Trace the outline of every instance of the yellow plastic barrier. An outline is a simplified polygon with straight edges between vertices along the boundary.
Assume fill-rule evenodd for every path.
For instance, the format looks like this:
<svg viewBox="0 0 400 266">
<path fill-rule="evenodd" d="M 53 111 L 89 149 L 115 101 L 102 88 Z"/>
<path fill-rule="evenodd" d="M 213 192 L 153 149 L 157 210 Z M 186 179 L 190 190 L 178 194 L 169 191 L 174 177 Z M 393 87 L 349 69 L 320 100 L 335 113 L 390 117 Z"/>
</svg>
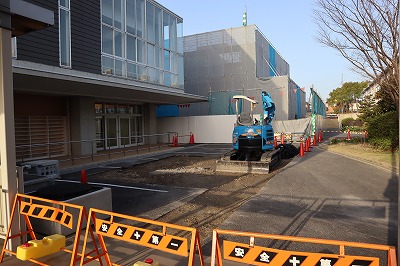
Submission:
<svg viewBox="0 0 400 266">
<path fill-rule="evenodd" d="M 99 254 L 98 248 L 96 244 L 93 250 L 87 253 L 79 253 L 79 246 L 82 227 L 82 223 L 88 220 L 88 216 L 85 207 L 73 204 L 51 200 L 41 198 L 22 194 L 16 194 L 10 217 L 9 225 L 0 258 L 0 263 L 3 262 L 5 254 L 13 255 L 22 260 L 26 260 L 39 265 L 49 265 L 42 261 L 36 260 L 61 250 L 71 254 L 69 265 L 71 266 L 80 262 L 82 257 L 88 256 L 95 252 Z M 38 240 L 31 224 L 30 218 L 34 218 L 54 222 L 70 229 L 75 229 L 75 234 L 72 245 L 72 249 L 66 249 L 66 240 L 64 236 L 58 234 L 45 237 L 41 240 Z M 30 245 L 24 245 L 18 246 L 16 250 L 8 249 L 7 244 L 10 239 L 19 238 L 26 238 L 28 235 L 31 240 L 27 243 Z M 17 234 L 11 235 L 11 228 L 14 222 L 18 222 L 17 215 L 26 222 L 26 228 L 21 228 L 21 232 Z M 94 243 L 94 234 L 92 230 L 89 230 Z M 78 216 L 75 220 L 73 213 Z"/>
<path fill-rule="evenodd" d="M 215 229 L 213 232 L 211 266 L 223 266 L 223 260 L 238 262 L 249 265 L 267 265 L 274 266 L 289 265 L 300 266 L 329 265 L 342 266 L 359 265 L 380 266 L 380 259 L 376 257 L 350 255 L 345 253 L 345 247 L 351 247 L 366 251 L 364 249 L 386 251 L 387 255 L 388 266 L 396 266 L 397 264 L 395 248 L 390 246 L 340 241 L 299 237 L 243 232 Z M 255 238 L 288 241 L 295 243 L 299 242 L 323 245 L 339 246 L 339 254 L 329 254 L 310 252 L 305 252 L 290 250 L 283 250 L 262 246 L 255 245 Z M 249 243 L 236 242 L 227 240 L 222 240 L 222 246 L 219 238 L 220 235 L 229 235 L 235 237 L 249 237 Z"/>
<path fill-rule="evenodd" d="M 89 258 L 81 257 L 81 265 L 96 260 L 102 263 L 104 259 L 106 265 L 111 265 L 116 266 L 121 265 L 111 261 L 110 255 L 105 242 L 105 238 L 109 238 L 128 243 L 173 254 L 184 257 L 188 257 L 188 266 L 194 266 L 195 252 L 197 248 L 201 266 L 204 266 L 204 261 L 199 236 L 197 229 L 178 225 L 165 223 L 147 219 L 130 216 L 92 208 L 89 213 L 89 219 L 84 241 L 83 246 L 83 254 L 88 244 L 88 230 L 93 226 L 93 231 L 97 234 L 102 253 Z M 182 234 L 190 233 L 188 237 L 177 236 L 176 234 L 168 233 L 170 231 L 176 231 Z M 145 228 L 139 224 L 143 224 L 161 229 L 157 231 Z M 110 217 L 106 219 L 97 218 L 97 216 Z M 153 265 L 147 263 L 146 266 Z M 134 226 L 131 224 L 138 224 Z"/>
<path fill-rule="evenodd" d="M 66 242 L 66 237 L 58 234 L 54 234 L 43 238 L 42 240 L 32 240 L 28 241 L 28 243 L 18 246 L 17 249 L 16 257 L 21 260 L 26 261 L 24 260 L 34 259 L 46 256 L 57 252 L 65 248 Z"/>
</svg>

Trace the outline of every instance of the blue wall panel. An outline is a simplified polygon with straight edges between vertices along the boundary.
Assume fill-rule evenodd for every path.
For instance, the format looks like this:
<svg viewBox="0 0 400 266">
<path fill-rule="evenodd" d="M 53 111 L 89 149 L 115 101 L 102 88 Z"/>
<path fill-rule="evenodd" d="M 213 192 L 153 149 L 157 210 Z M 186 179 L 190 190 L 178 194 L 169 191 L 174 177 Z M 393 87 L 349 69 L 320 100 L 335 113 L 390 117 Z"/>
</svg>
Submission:
<svg viewBox="0 0 400 266">
<path fill-rule="evenodd" d="M 156 107 L 156 113 L 157 117 L 178 117 L 179 115 L 179 109 L 178 105 L 161 105 Z"/>
<path fill-rule="evenodd" d="M 270 75 L 271 77 L 276 76 L 276 52 L 273 46 L 269 45 L 269 52 L 270 60 L 269 58 L 270 68 Z"/>
</svg>

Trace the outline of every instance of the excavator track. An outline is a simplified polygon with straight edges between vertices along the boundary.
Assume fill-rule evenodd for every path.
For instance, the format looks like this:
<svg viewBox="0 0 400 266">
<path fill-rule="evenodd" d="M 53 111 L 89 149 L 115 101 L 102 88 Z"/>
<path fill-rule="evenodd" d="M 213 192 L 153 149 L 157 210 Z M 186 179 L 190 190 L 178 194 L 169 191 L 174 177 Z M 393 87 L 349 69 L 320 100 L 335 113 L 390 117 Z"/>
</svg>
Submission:
<svg viewBox="0 0 400 266">
<path fill-rule="evenodd" d="M 281 158 L 281 149 L 276 149 L 274 150 L 267 151 L 262 154 L 260 161 L 247 161 L 231 160 L 232 155 L 234 155 L 237 151 L 233 150 L 225 154 L 221 159 L 217 160 L 216 165 L 216 172 L 233 172 L 244 173 L 263 174 L 267 174 L 274 168 L 280 164 Z"/>
</svg>

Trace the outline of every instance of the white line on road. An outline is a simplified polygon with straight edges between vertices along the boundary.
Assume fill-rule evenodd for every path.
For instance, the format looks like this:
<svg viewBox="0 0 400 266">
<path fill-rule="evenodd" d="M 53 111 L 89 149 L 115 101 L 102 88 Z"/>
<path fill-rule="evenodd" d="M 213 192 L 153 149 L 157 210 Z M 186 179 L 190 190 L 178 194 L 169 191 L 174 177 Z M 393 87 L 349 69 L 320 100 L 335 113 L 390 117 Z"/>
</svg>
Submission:
<svg viewBox="0 0 400 266">
<path fill-rule="evenodd" d="M 168 193 L 168 191 L 164 190 L 153 189 L 145 188 L 136 187 L 126 186 L 103 183 L 100 183 L 88 182 L 88 184 L 98 185 L 105 186 L 121 188 L 133 189 L 140 190 L 156 192 L 164 193 Z M 80 183 L 79 181 L 65 180 L 55 180 L 58 182 L 67 182 L 76 183 Z"/>
</svg>

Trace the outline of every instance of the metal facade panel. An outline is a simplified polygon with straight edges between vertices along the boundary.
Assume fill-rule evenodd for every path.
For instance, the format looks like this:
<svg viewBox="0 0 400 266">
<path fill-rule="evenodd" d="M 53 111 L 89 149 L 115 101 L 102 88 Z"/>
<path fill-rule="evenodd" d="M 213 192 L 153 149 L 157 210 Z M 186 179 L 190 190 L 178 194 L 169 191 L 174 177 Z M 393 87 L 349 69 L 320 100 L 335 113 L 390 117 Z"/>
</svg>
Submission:
<svg viewBox="0 0 400 266">
<path fill-rule="evenodd" d="M 17 39 L 17 52 L 19 60 L 29 61 L 47 65 L 55 66 L 59 66 L 59 35 L 58 30 L 59 26 L 58 13 L 58 1 L 48 0 L 38 0 L 33 3 L 50 10 L 54 12 L 54 25 L 50 27 L 25 35 L 19 36 Z"/>
</svg>

